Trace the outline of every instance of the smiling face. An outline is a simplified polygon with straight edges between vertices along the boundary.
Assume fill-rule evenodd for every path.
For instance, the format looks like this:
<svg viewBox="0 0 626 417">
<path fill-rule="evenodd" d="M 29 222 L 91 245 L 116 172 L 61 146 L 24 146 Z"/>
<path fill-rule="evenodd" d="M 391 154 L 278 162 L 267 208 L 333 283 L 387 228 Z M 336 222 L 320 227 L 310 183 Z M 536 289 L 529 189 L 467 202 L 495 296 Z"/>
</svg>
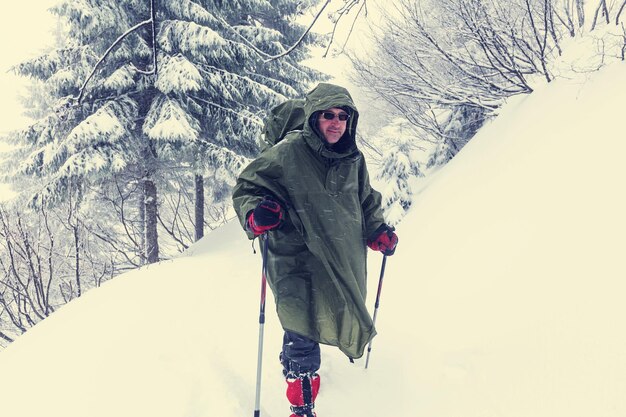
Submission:
<svg viewBox="0 0 626 417">
<path fill-rule="evenodd" d="M 345 132 L 349 115 L 345 110 L 338 108 L 332 108 L 325 110 L 318 113 L 318 128 L 323 137 L 328 143 L 332 145 L 338 142 Z"/>
</svg>

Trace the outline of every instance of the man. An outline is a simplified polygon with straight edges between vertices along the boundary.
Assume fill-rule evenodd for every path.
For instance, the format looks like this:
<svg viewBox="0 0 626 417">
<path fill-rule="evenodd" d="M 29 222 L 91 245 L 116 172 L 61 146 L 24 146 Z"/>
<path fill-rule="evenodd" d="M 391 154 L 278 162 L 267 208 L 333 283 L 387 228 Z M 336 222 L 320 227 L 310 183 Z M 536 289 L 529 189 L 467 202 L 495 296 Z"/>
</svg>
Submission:
<svg viewBox="0 0 626 417">
<path fill-rule="evenodd" d="M 381 195 L 371 188 L 363 154 L 356 147 L 356 129 L 359 115 L 347 89 L 322 82 L 305 97 L 304 110 L 306 117 L 303 130 L 290 133 L 278 144 L 266 150 L 241 173 L 233 193 L 233 204 L 250 239 L 267 232 L 268 240 L 267 278 L 276 302 L 278 315 L 285 332 L 283 349 L 280 356 L 288 386 L 287 396 L 292 405 L 292 417 L 303 416 L 314 417 L 313 406 L 319 389 L 320 343 L 336 346 L 350 358 L 360 358 L 367 344 L 376 333 L 365 304 L 366 292 L 366 255 L 367 245 L 388 255 L 393 255 L 398 240 L 393 230 L 384 223 L 381 207 Z"/>
</svg>

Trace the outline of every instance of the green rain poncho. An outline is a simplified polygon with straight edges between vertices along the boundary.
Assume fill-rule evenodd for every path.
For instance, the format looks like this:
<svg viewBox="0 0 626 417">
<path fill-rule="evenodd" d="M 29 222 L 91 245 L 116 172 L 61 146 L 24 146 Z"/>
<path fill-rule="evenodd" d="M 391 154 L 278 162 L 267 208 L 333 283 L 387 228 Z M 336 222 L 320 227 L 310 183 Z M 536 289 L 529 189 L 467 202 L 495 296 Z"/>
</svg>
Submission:
<svg viewBox="0 0 626 417">
<path fill-rule="evenodd" d="M 267 269 L 269 285 L 275 297 L 277 312 L 283 328 L 322 343 L 339 347 L 350 358 L 362 357 L 365 346 L 376 333 L 365 304 L 366 292 L 366 241 L 383 223 L 380 194 L 371 188 L 363 154 L 357 148 L 355 138 L 358 119 L 358 112 L 347 90 L 338 86 L 322 83 L 307 95 L 304 108 L 307 120 L 302 131 L 292 132 L 276 145 L 266 150 L 241 173 L 233 193 L 234 207 L 244 228 L 247 216 L 265 196 L 270 196 L 280 202 L 286 214 L 281 227 L 269 232 Z M 314 113 L 333 107 L 349 108 L 351 114 L 345 134 L 339 142 L 331 148 L 317 131 Z"/>
</svg>

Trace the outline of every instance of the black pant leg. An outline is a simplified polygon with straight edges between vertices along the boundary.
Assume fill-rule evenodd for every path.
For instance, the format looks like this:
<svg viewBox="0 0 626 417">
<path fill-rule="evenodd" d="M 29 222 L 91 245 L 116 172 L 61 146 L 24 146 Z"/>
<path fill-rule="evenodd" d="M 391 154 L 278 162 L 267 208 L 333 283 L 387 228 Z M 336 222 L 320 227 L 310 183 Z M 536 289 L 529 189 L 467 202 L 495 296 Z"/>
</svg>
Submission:
<svg viewBox="0 0 626 417">
<path fill-rule="evenodd" d="M 283 349 L 281 355 L 281 363 L 283 364 L 285 376 L 289 373 L 297 374 L 308 373 L 314 373 L 320 368 L 321 362 L 321 356 L 319 343 L 298 334 L 289 331 L 285 331 L 283 342 Z"/>
</svg>

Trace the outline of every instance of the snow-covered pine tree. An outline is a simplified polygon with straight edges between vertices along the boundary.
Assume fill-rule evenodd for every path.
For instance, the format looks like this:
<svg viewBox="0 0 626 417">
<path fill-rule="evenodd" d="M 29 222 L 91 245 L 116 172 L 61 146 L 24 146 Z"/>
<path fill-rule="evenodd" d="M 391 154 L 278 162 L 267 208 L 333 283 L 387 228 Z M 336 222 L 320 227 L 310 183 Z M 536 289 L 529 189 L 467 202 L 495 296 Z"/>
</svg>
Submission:
<svg viewBox="0 0 626 417">
<path fill-rule="evenodd" d="M 454 154 L 458 153 L 471 139 L 485 122 L 486 118 L 486 113 L 483 108 L 466 105 L 460 105 L 451 109 L 449 117 L 443 123 L 443 129 L 442 136 L 449 139 L 453 144 Z"/>
<path fill-rule="evenodd" d="M 437 143 L 433 151 L 430 155 L 426 164 L 426 169 L 431 169 L 445 165 L 448 162 L 458 153 L 458 149 L 453 141 L 449 138 L 445 138 Z"/>
<path fill-rule="evenodd" d="M 149 263 L 159 259 L 157 232 L 158 186 L 167 184 L 171 169 L 183 170 L 194 176 L 198 187 L 205 186 L 199 178 L 207 174 L 227 182 L 232 181 L 245 161 L 257 152 L 256 138 L 260 129 L 260 119 L 265 110 L 288 97 L 298 95 L 319 77 L 318 73 L 299 64 L 307 55 L 306 49 L 299 48 L 280 59 L 266 62 L 257 49 L 272 54 L 281 53 L 294 43 L 303 30 L 293 17 L 316 0 L 126 0 L 66 0 L 50 10 L 68 23 L 66 45 L 16 66 L 18 73 L 41 81 L 54 106 L 32 125 L 15 136 L 21 147 L 12 159 L 17 165 L 12 178 L 38 178 L 37 186 L 28 190 L 36 203 L 53 203 L 65 197 L 71 184 L 77 184 L 84 192 L 108 186 L 112 177 L 128 181 L 129 190 L 140 184 L 142 209 L 134 215 L 145 225 L 145 255 Z M 222 190 L 225 184 L 216 184 Z"/>
<path fill-rule="evenodd" d="M 163 47 L 167 70 L 156 87 L 173 100 L 199 123 L 200 128 L 194 140 L 179 143 L 186 151 L 185 161 L 190 164 L 194 176 L 195 192 L 195 237 L 201 237 L 204 220 L 204 178 L 209 178 L 208 187 L 210 202 L 221 204 L 230 194 L 222 191 L 229 190 L 247 159 L 256 155 L 260 124 L 266 110 L 287 98 L 300 94 L 321 75 L 298 63 L 308 56 L 306 49 L 299 48 L 278 60 L 266 61 L 257 51 L 272 55 L 281 54 L 299 38 L 305 29 L 294 21 L 294 16 L 317 1 L 304 2 L 289 0 L 240 0 L 233 2 L 202 2 L 209 16 L 198 10 L 185 10 L 176 2 L 167 6 L 179 21 L 170 23 L 170 28 L 162 27 L 160 43 Z M 220 43 L 227 42 L 209 54 L 190 46 L 199 44 L 194 38 L 199 28 L 179 23 L 188 19 L 190 13 L 196 13 L 194 20 L 213 31 Z M 193 83 L 185 90 L 171 86 L 183 86 L 187 83 L 180 79 L 180 74 L 192 74 L 194 70 L 189 63 L 199 72 L 202 82 L 197 85 Z M 183 35 L 180 41 L 173 40 L 170 35 L 178 31 Z M 169 154 L 168 150 L 162 149 L 164 155 Z M 195 75 L 186 78 L 198 80 Z"/>
<path fill-rule="evenodd" d="M 382 204 L 385 216 L 390 225 L 398 224 L 412 204 L 412 192 L 410 182 L 413 178 L 423 177 L 419 162 L 421 151 L 417 145 L 415 129 L 404 120 L 398 118 L 380 131 L 379 136 L 384 137 L 387 144 L 382 156 L 381 167 L 376 177 L 376 181 L 383 198 Z"/>
<path fill-rule="evenodd" d="M 473 137 L 480 128 L 485 122 L 487 118 L 486 112 L 482 108 L 468 105 L 460 105 L 452 108 L 449 113 L 441 123 L 442 127 L 440 137 L 437 144 L 426 163 L 426 170 L 444 165 L 454 157 Z"/>
</svg>

